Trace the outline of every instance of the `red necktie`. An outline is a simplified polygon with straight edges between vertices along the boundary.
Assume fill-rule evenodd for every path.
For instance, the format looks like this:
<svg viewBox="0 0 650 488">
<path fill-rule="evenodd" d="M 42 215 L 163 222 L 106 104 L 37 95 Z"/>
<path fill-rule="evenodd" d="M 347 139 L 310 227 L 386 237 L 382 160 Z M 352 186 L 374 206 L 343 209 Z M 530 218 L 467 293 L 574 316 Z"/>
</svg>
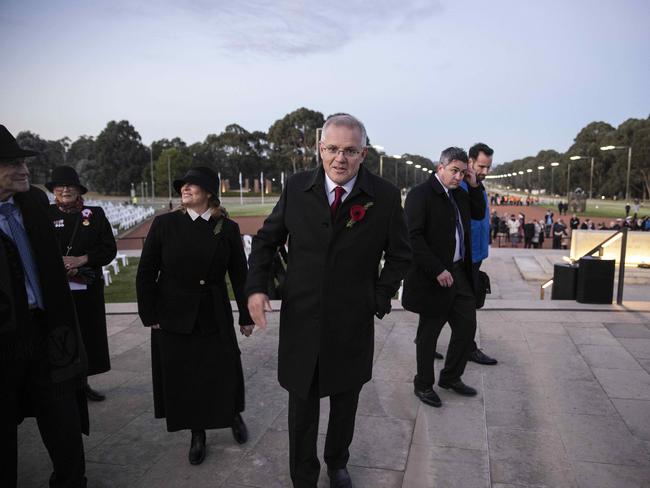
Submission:
<svg viewBox="0 0 650 488">
<path fill-rule="evenodd" d="M 335 193 L 335 197 L 330 207 L 332 219 L 334 219 L 336 215 L 336 213 L 341 203 L 342 198 L 343 194 L 347 191 L 343 188 L 344 187 L 338 186 L 334 189 Z"/>
</svg>

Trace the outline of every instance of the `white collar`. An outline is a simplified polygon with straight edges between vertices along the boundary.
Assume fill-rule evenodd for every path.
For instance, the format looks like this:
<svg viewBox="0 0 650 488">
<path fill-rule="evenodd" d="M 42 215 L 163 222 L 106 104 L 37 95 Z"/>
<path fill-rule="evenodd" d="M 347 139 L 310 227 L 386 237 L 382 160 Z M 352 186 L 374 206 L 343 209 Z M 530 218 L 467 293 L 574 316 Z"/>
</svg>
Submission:
<svg viewBox="0 0 650 488">
<path fill-rule="evenodd" d="M 327 195 L 328 194 L 332 193 L 337 186 L 342 186 L 345 190 L 345 197 L 350 194 L 351 191 L 357 178 L 358 174 L 353 177 L 353 178 L 343 185 L 339 185 L 332 181 L 325 172 L 325 182 L 327 191 Z"/>
<path fill-rule="evenodd" d="M 14 196 L 12 194 L 8 199 L 4 201 L 0 201 L 0 205 L 5 204 L 12 203 L 10 204 L 15 204 L 14 200 Z"/>
<path fill-rule="evenodd" d="M 444 190 L 447 195 L 448 197 L 449 195 L 449 190 L 440 179 L 437 173 L 436 171 L 435 176 Z"/>
<path fill-rule="evenodd" d="M 187 210 L 188 215 L 190 216 L 193 221 L 200 217 L 204 219 L 205 221 L 209 221 L 209 220 L 211 216 L 211 210 L 209 207 L 204 213 L 200 214 L 189 207 Z"/>
</svg>

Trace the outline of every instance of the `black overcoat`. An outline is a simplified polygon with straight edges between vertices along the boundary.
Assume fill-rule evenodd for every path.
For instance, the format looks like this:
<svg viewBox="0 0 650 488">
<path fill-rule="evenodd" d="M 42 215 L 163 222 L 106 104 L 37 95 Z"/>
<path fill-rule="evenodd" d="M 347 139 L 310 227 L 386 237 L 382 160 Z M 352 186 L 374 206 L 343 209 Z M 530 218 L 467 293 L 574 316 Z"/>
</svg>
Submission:
<svg viewBox="0 0 650 488">
<path fill-rule="evenodd" d="M 69 256 L 88 256 L 87 266 L 92 269 L 95 278 L 86 290 L 74 290 L 72 293 L 75 304 L 81 332 L 88 358 L 88 376 L 110 371 L 110 358 L 108 345 L 102 267 L 108 264 L 116 257 L 117 249 L 111 226 L 101 207 L 91 206 L 84 206 L 80 213 L 64 213 L 55 205 L 50 205 L 49 212 L 57 237 L 61 254 L 66 256 L 67 248 L 71 244 Z M 77 231 L 73 233 L 76 225 Z"/>
<path fill-rule="evenodd" d="M 402 301 L 404 308 L 410 311 L 427 315 L 446 315 L 451 302 L 451 289 L 438 285 L 437 276 L 445 270 L 451 270 L 454 256 L 456 223 L 454 207 L 434 173 L 428 180 L 411 189 L 406 198 L 405 211 L 411 246 L 413 250 L 413 261 L 404 282 Z M 471 219 L 480 220 L 485 216 L 485 200 L 483 194 L 483 187 L 481 183 L 476 189 L 468 185 L 468 192 L 460 188 L 450 190 L 459 209 L 464 232 L 465 255 L 464 263 L 468 281 L 473 285 L 471 246 Z"/>
<path fill-rule="evenodd" d="M 50 378 L 60 392 L 70 389 L 75 389 L 79 392 L 86 374 L 87 362 L 85 351 L 79 330 L 74 305 L 67 282 L 66 274 L 47 209 L 48 201 L 43 191 L 31 186 L 28 192 L 14 194 L 14 201 L 21 211 L 24 226 L 29 238 L 37 268 L 45 309 L 43 323 L 47 330 L 47 352 L 50 365 Z M 81 416 L 82 432 L 88 433 L 88 417 L 85 396 L 79 393 L 77 397 Z M 27 409 L 19 412 L 20 417 L 33 416 L 34 412 Z M 0 324 L 0 330 L 12 329 L 12 323 Z M 15 315 L 19 317 L 21 312 L 15 310 Z M 4 255 L 0 257 L 6 259 L 6 248 Z M 5 340 L 5 336 L 0 336 L 0 340 Z M 14 314 L 9 314 L 4 317 L 10 317 Z M 15 296 L 14 291 L 9 292 Z M 20 327 L 20 323 L 15 324 Z"/>
<path fill-rule="evenodd" d="M 220 428 L 230 426 L 235 415 L 244 409 L 244 386 L 240 355 L 234 328 L 233 315 L 224 276 L 228 273 L 239 309 L 239 325 L 249 325 L 253 323 L 248 312 L 243 289 L 247 270 L 246 261 L 238 225 L 226 218 L 192 221 L 189 215 L 179 211 L 155 217 L 142 251 L 136 281 L 139 315 L 145 327 L 159 323 L 161 330 L 152 330 L 152 368 L 155 417 L 167 419 L 167 430 Z"/>
<path fill-rule="evenodd" d="M 399 190 L 391 184 L 369 172 L 361 165 L 356 182 L 349 196 L 341 205 L 334 221 L 331 217 L 322 168 L 296 174 L 289 178 L 280 199 L 258 233 L 253 239 L 246 293 L 266 293 L 269 273 L 274 253 L 288 239 L 288 264 L 281 306 L 278 377 L 282 387 L 306 398 L 317 364 L 320 395 L 325 396 L 354 389 L 371 379 L 374 342 L 374 313 L 386 310 L 408 267 L 411 256 Z M 351 208 L 359 205 L 367 207 L 363 218 L 351 225 Z M 384 265 L 380 272 L 380 261 L 384 258 Z"/>
</svg>

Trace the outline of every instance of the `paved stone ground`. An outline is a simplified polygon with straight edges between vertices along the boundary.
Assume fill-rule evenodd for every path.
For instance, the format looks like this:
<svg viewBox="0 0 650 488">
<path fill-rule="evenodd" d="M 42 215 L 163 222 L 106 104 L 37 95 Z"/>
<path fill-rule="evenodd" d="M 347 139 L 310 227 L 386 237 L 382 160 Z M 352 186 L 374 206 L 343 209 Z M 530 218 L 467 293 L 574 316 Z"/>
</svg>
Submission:
<svg viewBox="0 0 650 488">
<path fill-rule="evenodd" d="M 420 403 L 412 393 L 416 315 L 400 311 L 377 323 L 374 378 L 362 391 L 354 442 L 351 449 L 350 469 L 357 487 L 559 487 L 647 487 L 650 483 L 650 312 L 515 311 L 480 311 L 480 346 L 501 360 L 496 368 L 469 364 L 464 379 L 479 390 L 479 397 L 469 399 L 441 390 L 443 408 L 435 409 Z M 92 379 L 91 383 L 108 394 L 106 402 L 90 404 L 92 434 L 85 440 L 90 487 L 290 487 L 288 475 L 287 396 L 276 382 L 277 316 L 273 313 L 269 329 L 241 342 L 247 389 L 247 409 L 244 415 L 252 435 L 245 447 L 235 444 L 229 430 L 211 431 L 208 436 L 209 455 L 203 465 L 196 467 L 187 464 L 188 433 L 166 433 L 164 422 L 153 419 L 150 374 L 149 332 L 133 314 L 108 316 L 113 371 Z M 51 467 L 32 418 L 20 426 L 20 487 L 44 487 Z M 327 400 L 322 401 L 320 454 L 326 426 Z M 328 486 L 323 472 L 319 487 Z M 442 341 L 449 340 L 446 329 Z"/>
<path fill-rule="evenodd" d="M 469 364 L 463 379 L 480 391 L 478 397 L 468 399 L 441 389 L 443 408 L 435 409 L 420 403 L 412 393 L 417 315 L 397 310 L 381 321 L 376 320 L 374 379 L 362 389 L 354 441 L 351 449 L 350 470 L 357 488 L 428 488 L 432 487 L 487 488 L 544 487 L 621 488 L 650 486 L 650 302 L 626 302 L 627 307 L 582 305 L 574 302 L 539 301 L 539 284 L 524 281 L 512 256 L 522 251 L 496 249 L 483 267 L 491 276 L 493 292 L 479 316 L 479 346 L 501 361 L 497 367 Z M 108 394 L 106 402 L 90 404 L 91 435 L 85 439 L 89 487 L 176 487 L 277 488 L 290 486 L 288 470 L 287 395 L 277 384 L 278 313 L 271 314 L 269 329 L 240 340 L 247 392 L 247 407 L 244 417 L 250 429 L 250 440 L 245 446 L 236 445 L 229 430 L 209 431 L 207 460 L 197 468 L 188 464 L 189 433 L 167 433 L 164 421 L 154 420 L 151 388 L 149 331 L 140 324 L 133 304 L 111 305 L 108 318 L 113 370 L 90 380 L 92 385 Z M 33 419 L 27 419 L 19 429 L 19 487 L 46 487 L 51 466 Z M 626 287 L 626 300 L 649 300 L 648 285 Z M 329 402 L 322 400 L 319 453 L 321 457 Z M 444 329 L 438 350 L 445 352 L 450 330 Z M 329 486 L 323 468 L 319 488 Z"/>
</svg>

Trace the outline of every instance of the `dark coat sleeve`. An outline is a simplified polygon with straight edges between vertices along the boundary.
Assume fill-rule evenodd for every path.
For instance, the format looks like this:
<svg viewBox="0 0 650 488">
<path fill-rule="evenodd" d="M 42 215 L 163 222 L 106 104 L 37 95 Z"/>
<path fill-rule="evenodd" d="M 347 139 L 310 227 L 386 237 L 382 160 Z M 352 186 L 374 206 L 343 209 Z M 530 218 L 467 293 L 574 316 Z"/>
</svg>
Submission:
<svg viewBox="0 0 650 488">
<path fill-rule="evenodd" d="M 484 188 L 481 182 L 476 188 L 469 186 L 468 184 L 468 192 L 470 203 L 470 211 L 471 219 L 477 220 L 481 220 L 485 218 L 486 204 L 484 194 Z"/>
<path fill-rule="evenodd" d="M 246 296 L 244 290 L 247 272 L 247 264 L 238 224 L 233 222 L 233 231 L 229 233 L 228 238 L 230 242 L 231 251 L 227 268 L 236 302 L 239 310 L 239 325 L 251 325 L 254 323 L 248 312 Z"/>
<path fill-rule="evenodd" d="M 157 216 L 153 221 L 142 250 L 136 277 L 136 285 L 138 308 L 138 313 L 144 325 L 149 326 L 159 323 L 156 311 L 156 302 L 157 280 L 160 269 L 162 258 L 162 249 L 161 228 L 160 220 Z"/>
<path fill-rule="evenodd" d="M 388 237 L 384 251 L 384 264 L 376 285 L 376 301 L 378 315 L 382 315 L 390 310 L 390 301 L 398 289 L 411 263 L 411 247 L 409 243 L 407 227 L 401 203 L 401 195 L 396 191 L 389 223 Z"/>
<path fill-rule="evenodd" d="M 291 183 L 291 179 L 289 179 L 281 196 L 270 215 L 265 220 L 263 226 L 253 238 L 251 254 L 249 258 L 249 268 L 245 291 L 246 296 L 256 293 L 267 293 L 269 276 L 274 256 L 280 246 L 285 244 L 288 235 L 288 231 L 284 222 L 284 218 L 288 197 L 289 188 Z"/>
<path fill-rule="evenodd" d="M 413 260 L 417 267 L 425 273 L 430 280 L 435 280 L 438 275 L 443 272 L 446 268 L 441 259 L 428 244 L 426 239 L 427 225 L 427 216 L 430 211 L 427 201 L 427 194 L 422 187 L 416 187 L 408 193 L 405 203 L 405 212 L 409 236 L 413 254 Z"/>
<path fill-rule="evenodd" d="M 113 235 L 111 226 L 101 207 L 95 207 L 93 213 L 93 217 L 97 226 L 97 238 L 92 248 L 87 250 L 88 262 L 88 266 L 94 267 L 108 265 L 115 257 L 117 252 L 116 243 Z"/>
</svg>

